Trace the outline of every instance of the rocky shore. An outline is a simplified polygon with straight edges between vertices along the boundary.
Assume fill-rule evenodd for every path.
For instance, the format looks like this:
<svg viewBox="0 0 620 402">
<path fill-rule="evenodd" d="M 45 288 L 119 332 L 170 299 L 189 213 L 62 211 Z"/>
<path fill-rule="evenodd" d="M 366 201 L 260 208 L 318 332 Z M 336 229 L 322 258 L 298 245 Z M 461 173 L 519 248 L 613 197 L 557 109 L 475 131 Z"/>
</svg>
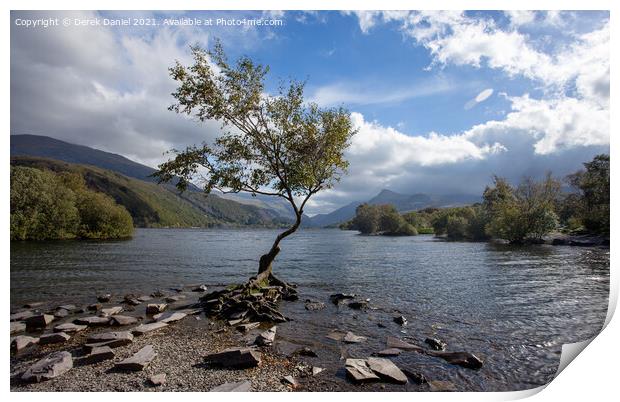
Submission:
<svg viewBox="0 0 620 402">
<path fill-rule="evenodd" d="M 278 347 L 277 325 L 270 323 L 214 320 L 206 316 L 198 303 L 199 296 L 207 290 L 205 286 L 190 285 L 165 292 L 157 291 L 149 295 L 126 295 L 121 297 L 105 294 L 97 296 L 97 302 L 81 307 L 70 304 L 51 306 L 44 303 L 31 303 L 11 313 L 11 391 L 335 391 L 457 391 L 456 384 L 426 378 L 423 373 L 395 364 L 389 359 L 402 353 L 417 353 L 441 360 L 465 370 L 479 370 L 484 362 L 471 353 L 446 351 L 446 344 L 442 340 L 429 338 L 422 347 L 391 336 L 386 337 L 384 349 L 363 357 L 342 356 L 339 366 L 326 368 L 313 365 L 315 351 L 304 348 L 285 354 Z M 356 310 L 368 309 L 368 301 L 349 294 L 335 294 L 329 299 L 332 303 Z M 345 346 L 367 341 L 365 337 L 349 332 L 332 331 L 326 337 Z M 310 311 L 324 309 L 324 302 L 307 300 L 304 307 Z M 407 325 L 406 317 L 398 316 L 392 319 L 399 325 Z"/>
</svg>

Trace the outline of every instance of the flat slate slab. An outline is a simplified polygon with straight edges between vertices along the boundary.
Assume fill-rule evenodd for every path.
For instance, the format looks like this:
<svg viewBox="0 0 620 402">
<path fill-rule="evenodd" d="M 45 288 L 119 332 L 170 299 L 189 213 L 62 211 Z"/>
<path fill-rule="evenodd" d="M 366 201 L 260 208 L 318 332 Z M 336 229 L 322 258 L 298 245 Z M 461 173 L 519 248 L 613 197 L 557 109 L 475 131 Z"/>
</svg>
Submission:
<svg viewBox="0 0 620 402">
<path fill-rule="evenodd" d="M 115 306 L 113 307 L 105 308 L 101 309 L 99 315 L 102 317 L 109 317 L 120 313 L 123 311 L 123 307 L 119 306 Z"/>
<path fill-rule="evenodd" d="M 51 333 L 42 335 L 39 339 L 39 344 L 41 345 L 52 344 L 63 343 L 67 341 L 71 338 L 70 335 L 67 334 L 63 332 L 57 332 L 55 333 Z"/>
<path fill-rule="evenodd" d="M 397 348 L 387 348 L 376 353 L 377 355 L 382 357 L 393 356 L 397 356 L 401 354 L 402 350 Z"/>
<path fill-rule="evenodd" d="M 39 315 L 34 315 L 30 317 L 25 320 L 26 326 L 28 330 L 39 329 L 45 328 L 49 324 L 54 320 L 54 316 L 47 314 L 37 314 Z"/>
<path fill-rule="evenodd" d="M 366 360 L 362 359 L 354 359 L 350 358 L 346 359 L 345 366 L 346 373 L 349 378 L 355 382 L 358 383 L 370 382 L 379 380 L 379 378 L 368 366 Z"/>
<path fill-rule="evenodd" d="M 367 338 L 362 336 L 355 335 L 355 334 L 349 331 L 345 335 L 343 339 L 344 343 L 360 343 L 366 341 Z"/>
<path fill-rule="evenodd" d="M 155 386 L 160 386 L 165 384 L 166 380 L 166 375 L 165 373 L 161 373 L 161 374 L 152 375 L 149 379 L 150 383 Z"/>
<path fill-rule="evenodd" d="M 453 352 L 431 351 L 426 351 L 426 354 L 431 356 L 438 357 L 443 359 L 449 363 L 455 365 L 476 370 L 481 368 L 483 364 L 482 360 L 473 354 L 468 352 Z"/>
<path fill-rule="evenodd" d="M 255 344 L 259 345 L 260 346 L 268 346 L 272 345 L 275 339 L 277 328 L 277 326 L 274 326 L 269 329 L 259 334 L 255 340 Z"/>
<path fill-rule="evenodd" d="M 213 364 L 220 365 L 224 367 L 241 368 L 247 368 L 254 367 L 260 364 L 261 360 L 261 353 L 255 349 L 249 348 L 239 348 L 235 347 L 226 349 L 223 351 L 205 356 L 205 362 Z"/>
<path fill-rule="evenodd" d="M 109 317 L 88 316 L 90 317 L 81 317 L 74 320 L 73 322 L 80 325 L 95 326 L 104 326 L 109 325 L 110 319 Z"/>
<path fill-rule="evenodd" d="M 153 322 L 155 323 L 143 324 L 142 324 L 132 329 L 131 331 L 134 335 L 138 336 L 143 335 L 150 332 L 166 327 L 168 324 L 167 324 L 163 322 Z"/>
<path fill-rule="evenodd" d="M 92 364 L 112 359 L 116 356 L 114 352 L 109 346 L 101 346 L 97 347 L 93 347 L 89 354 L 83 358 L 83 362 L 87 364 Z"/>
<path fill-rule="evenodd" d="M 239 331 L 244 333 L 256 328 L 257 328 L 260 326 L 260 322 L 252 322 L 250 323 L 240 324 L 236 326 L 236 329 Z"/>
<path fill-rule="evenodd" d="M 26 319 L 35 315 L 37 314 L 29 310 L 27 311 L 23 311 L 11 314 L 10 316 L 10 320 L 11 322 L 16 321 L 22 321 Z"/>
<path fill-rule="evenodd" d="M 22 376 L 22 380 L 29 382 L 39 382 L 57 377 L 70 370 L 73 366 L 73 360 L 71 354 L 65 351 L 60 351 L 58 352 L 54 352 L 30 366 Z"/>
<path fill-rule="evenodd" d="M 39 338 L 22 335 L 18 336 L 14 337 L 11 342 L 11 347 L 13 348 L 18 352 L 28 347 L 39 343 Z"/>
<path fill-rule="evenodd" d="M 134 337 L 131 332 L 127 331 L 120 331 L 116 332 L 109 332 L 94 334 L 90 335 L 87 339 L 87 344 L 105 344 L 106 346 L 115 347 L 126 345 L 132 342 Z"/>
<path fill-rule="evenodd" d="M 186 317 L 187 315 L 186 313 L 178 311 L 179 312 L 170 312 L 157 314 L 153 316 L 154 319 L 160 322 L 169 323 L 175 322 L 180 320 Z"/>
<path fill-rule="evenodd" d="M 152 345 L 146 345 L 131 357 L 120 362 L 115 365 L 116 368 L 120 370 L 135 371 L 140 371 L 144 369 L 157 355 Z"/>
<path fill-rule="evenodd" d="M 423 348 L 406 342 L 394 337 L 388 336 L 387 339 L 387 344 L 388 348 L 396 348 L 404 350 L 410 350 L 423 351 Z"/>
<path fill-rule="evenodd" d="M 86 329 L 88 325 L 79 325 L 72 323 L 63 323 L 65 324 L 60 324 L 54 327 L 53 331 L 56 332 L 72 333 L 76 333 Z"/>
<path fill-rule="evenodd" d="M 138 318 L 130 316 L 119 315 L 115 315 L 110 318 L 110 325 L 116 326 L 120 326 L 136 324 L 139 321 Z"/>
<path fill-rule="evenodd" d="M 246 380 L 246 381 L 237 382 L 231 383 L 225 383 L 216 387 L 211 389 L 209 392 L 248 392 L 252 391 L 251 382 Z"/>
<path fill-rule="evenodd" d="M 17 333 L 22 332 L 26 330 L 26 324 L 22 322 L 16 321 L 12 322 L 10 322 L 10 335 L 16 334 Z"/>
<path fill-rule="evenodd" d="M 389 359 L 381 358 L 369 357 L 366 362 L 369 368 L 376 374 L 383 379 L 392 382 L 400 384 L 405 384 L 408 380 L 406 375 Z"/>
</svg>

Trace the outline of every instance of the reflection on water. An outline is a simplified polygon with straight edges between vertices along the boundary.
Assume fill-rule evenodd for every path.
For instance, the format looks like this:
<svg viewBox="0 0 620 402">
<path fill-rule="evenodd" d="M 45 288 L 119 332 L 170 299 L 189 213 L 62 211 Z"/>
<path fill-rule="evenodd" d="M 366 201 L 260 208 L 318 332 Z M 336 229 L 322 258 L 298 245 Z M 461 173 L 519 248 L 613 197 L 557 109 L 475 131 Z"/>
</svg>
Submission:
<svg viewBox="0 0 620 402">
<path fill-rule="evenodd" d="M 406 237 L 367 237 L 337 230 L 304 230 L 285 240 L 274 269 L 281 278 L 299 284 L 300 302 L 282 304 L 283 312 L 295 320 L 279 327 L 279 337 L 287 342 L 315 347 L 319 352 L 318 365 L 342 366 L 341 354 L 362 358 L 384 347 L 386 335 L 399 336 L 421 344 L 428 335 L 446 340 L 449 350 L 467 350 L 485 359 L 484 368 L 478 372 L 447 365 L 441 360 L 407 352 L 394 360 L 400 365 L 416 369 L 435 379 L 453 381 L 463 390 L 510 390 L 530 388 L 549 382 L 556 370 L 562 344 L 586 339 L 597 334 L 605 319 L 609 288 L 609 250 L 553 246 L 514 247 L 481 243 L 445 243 L 428 236 Z M 277 232 L 270 230 L 173 230 L 139 229 L 131 241 L 11 243 L 11 306 L 16 307 L 35 298 L 63 302 L 90 302 L 95 294 L 106 291 L 118 293 L 145 292 L 174 285 L 203 282 L 217 284 L 242 281 L 255 272 L 259 256 L 268 249 Z M 370 299 L 375 309 L 366 313 L 335 306 L 328 302 L 328 295 L 336 292 L 352 292 Z M 324 337 L 332 329 L 349 330 L 369 338 L 367 343 L 350 346 L 344 352 L 338 343 Z M 317 312 L 306 311 L 302 305 L 305 299 L 326 301 L 327 309 Z M 391 321 L 394 314 L 404 314 L 410 323 L 404 329 Z"/>
</svg>

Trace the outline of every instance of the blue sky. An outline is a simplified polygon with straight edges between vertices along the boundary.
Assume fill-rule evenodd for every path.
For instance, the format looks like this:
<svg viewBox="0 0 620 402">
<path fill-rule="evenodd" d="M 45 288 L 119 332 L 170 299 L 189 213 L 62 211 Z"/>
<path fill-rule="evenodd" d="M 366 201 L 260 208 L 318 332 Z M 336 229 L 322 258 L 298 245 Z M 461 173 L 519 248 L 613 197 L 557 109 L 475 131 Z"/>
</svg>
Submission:
<svg viewBox="0 0 620 402">
<path fill-rule="evenodd" d="M 384 188 L 405 193 L 479 193 L 494 173 L 516 181 L 525 175 L 539 176 L 550 170 L 561 176 L 576 169 L 595 154 L 609 150 L 609 17 L 607 12 L 193 12 L 132 12 L 13 12 L 11 32 L 11 132 L 46 135 L 118 153 L 154 167 L 163 160 L 162 153 L 168 149 L 213 139 L 220 127 L 216 121 L 200 125 L 166 111 L 174 85 L 166 71 L 175 59 L 190 63 L 188 44 L 210 45 L 215 37 L 221 39 L 231 59 L 244 54 L 271 67 L 266 91 L 274 93 L 280 78 L 307 79 L 306 96 L 323 106 L 346 106 L 359 130 L 347 155 L 352 163 L 349 175 L 334 189 L 319 195 L 309 206 L 309 213 L 326 212 L 349 202 L 368 199 Z M 155 18 L 160 24 L 163 18 L 279 18 L 285 23 L 281 26 L 264 28 L 217 27 L 65 27 L 30 29 L 15 26 L 16 18 Z"/>
</svg>

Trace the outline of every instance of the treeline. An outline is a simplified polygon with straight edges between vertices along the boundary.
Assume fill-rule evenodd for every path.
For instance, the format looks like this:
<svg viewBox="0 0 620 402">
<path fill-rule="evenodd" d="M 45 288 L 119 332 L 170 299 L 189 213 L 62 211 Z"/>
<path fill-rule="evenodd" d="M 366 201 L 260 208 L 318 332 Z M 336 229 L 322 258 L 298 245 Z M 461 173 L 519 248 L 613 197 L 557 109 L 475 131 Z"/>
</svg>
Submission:
<svg viewBox="0 0 620 402">
<path fill-rule="evenodd" d="M 408 234 L 427 233 L 432 232 L 438 236 L 443 236 L 452 240 L 486 241 L 492 238 L 503 239 L 512 243 L 537 242 L 550 232 L 558 230 L 568 233 L 586 233 L 602 235 L 608 235 L 610 227 L 610 180 L 610 155 L 598 155 L 590 162 L 584 164 L 585 168 L 565 178 L 564 182 L 572 188 L 570 192 L 562 192 L 562 182 L 549 174 L 542 180 L 536 181 L 528 177 L 515 186 L 510 185 L 504 178 L 494 177 L 493 184 L 485 189 L 482 202 L 470 206 L 440 209 L 430 208 L 401 215 L 391 206 L 371 206 L 364 204 L 359 207 L 353 220 L 342 225 L 340 228 L 358 230 L 364 234 L 377 233 L 391 233 L 392 228 L 407 224 L 415 230 L 407 229 Z M 390 222 L 389 226 L 382 222 Z"/>
<path fill-rule="evenodd" d="M 409 236 L 418 234 L 417 229 L 403 218 L 393 205 L 372 205 L 366 203 L 359 205 L 356 209 L 356 216 L 350 221 L 340 225 L 340 229 L 357 230 L 364 234 L 379 234 L 397 236 Z"/>
<path fill-rule="evenodd" d="M 133 222 L 131 216 L 124 207 L 117 204 L 111 197 L 87 188 L 81 175 L 76 173 L 64 172 L 55 173 L 51 171 L 19 166 L 11 166 L 10 213 L 10 226 L 11 240 L 38 240 L 83 238 L 84 239 L 107 239 L 132 237 L 133 231 Z"/>
</svg>

